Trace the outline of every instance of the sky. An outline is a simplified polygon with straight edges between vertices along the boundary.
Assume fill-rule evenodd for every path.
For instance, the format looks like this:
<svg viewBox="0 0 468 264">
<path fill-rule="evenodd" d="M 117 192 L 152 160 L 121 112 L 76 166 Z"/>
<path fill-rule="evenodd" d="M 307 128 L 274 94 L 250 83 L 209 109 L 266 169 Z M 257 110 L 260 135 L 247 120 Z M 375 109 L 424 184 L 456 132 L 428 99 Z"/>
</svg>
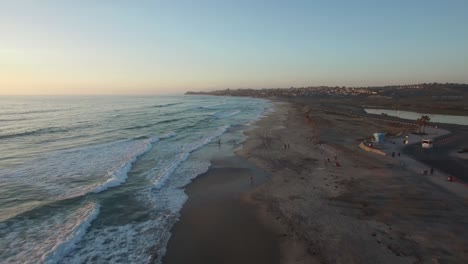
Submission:
<svg viewBox="0 0 468 264">
<path fill-rule="evenodd" d="M 363 86 L 431 82 L 449 82 L 468 83 L 468 0 L 396 0 L 388 1 L 366 0 L 307 0 L 269 1 L 259 0 L 211 1 L 199 0 L 195 1 L 175 0 L 166 1 L 126 0 L 0 0 L 0 95 L 73 94 L 176 94 L 191 90 L 209 90 L 231 88 L 262 88 L 314 86 L 318 85 Z"/>
</svg>

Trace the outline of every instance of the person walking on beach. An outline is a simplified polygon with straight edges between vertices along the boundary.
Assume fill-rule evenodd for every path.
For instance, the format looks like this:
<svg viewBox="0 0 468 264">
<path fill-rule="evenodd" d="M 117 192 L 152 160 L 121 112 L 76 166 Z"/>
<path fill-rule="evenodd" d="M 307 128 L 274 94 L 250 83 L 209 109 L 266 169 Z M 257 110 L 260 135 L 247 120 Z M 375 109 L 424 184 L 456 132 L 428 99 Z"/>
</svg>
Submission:
<svg viewBox="0 0 468 264">
<path fill-rule="evenodd" d="M 432 166 L 430 169 L 430 173 L 432 176 L 434 172 L 434 168 Z"/>
<path fill-rule="evenodd" d="M 253 186 L 254 180 L 253 182 L 253 177 L 251 174 L 250 179 L 251 186 Z"/>
</svg>

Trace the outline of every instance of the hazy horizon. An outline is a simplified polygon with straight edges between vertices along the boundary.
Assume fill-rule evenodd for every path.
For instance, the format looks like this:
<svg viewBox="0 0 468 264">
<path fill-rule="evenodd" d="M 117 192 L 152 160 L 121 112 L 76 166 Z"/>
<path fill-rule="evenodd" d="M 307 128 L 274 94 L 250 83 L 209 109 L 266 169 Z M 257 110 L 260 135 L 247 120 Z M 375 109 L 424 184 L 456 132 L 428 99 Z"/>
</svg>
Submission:
<svg viewBox="0 0 468 264">
<path fill-rule="evenodd" d="M 170 1 L 90 1 L 26 0 L 22 1 L 1 1 L 0 9 L 0 95 L 107 95 L 179 94 L 189 91 L 204 91 L 229 88 L 263 88 L 317 86 L 373 86 L 439 82 L 468 83 L 468 2 L 460 0 L 444 1 L 393 1 L 383 3 L 369 0 L 353 1 L 254 1 L 237 1 L 228 3 L 215 1 Z"/>
</svg>

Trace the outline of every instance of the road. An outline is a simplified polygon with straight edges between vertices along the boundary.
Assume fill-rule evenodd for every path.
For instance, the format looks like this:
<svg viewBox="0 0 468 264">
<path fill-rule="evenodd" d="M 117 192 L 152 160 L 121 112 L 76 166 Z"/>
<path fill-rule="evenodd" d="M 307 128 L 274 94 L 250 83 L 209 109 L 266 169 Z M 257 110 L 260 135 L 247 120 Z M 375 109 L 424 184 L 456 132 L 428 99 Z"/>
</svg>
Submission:
<svg viewBox="0 0 468 264">
<path fill-rule="evenodd" d="M 468 160 L 460 158 L 453 155 L 455 153 L 463 147 L 468 147 L 468 126 L 451 126 L 446 128 L 453 133 L 437 138 L 434 142 L 434 147 L 431 149 L 422 149 L 420 144 L 411 145 L 403 149 L 403 153 L 410 156 L 419 161 L 424 163 L 433 168 L 444 172 L 453 176 L 467 184 L 468 184 Z"/>
</svg>

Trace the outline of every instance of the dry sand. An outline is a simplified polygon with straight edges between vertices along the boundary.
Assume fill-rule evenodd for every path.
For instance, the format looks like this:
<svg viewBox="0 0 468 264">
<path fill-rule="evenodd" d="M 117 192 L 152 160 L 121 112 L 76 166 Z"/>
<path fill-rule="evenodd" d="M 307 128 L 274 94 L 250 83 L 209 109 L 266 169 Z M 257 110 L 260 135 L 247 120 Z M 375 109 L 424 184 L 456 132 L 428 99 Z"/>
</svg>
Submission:
<svg viewBox="0 0 468 264">
<path fill-rule="evenodd" d="M 173 229 L 164 263 L 468 263 L 468 202 L 448 189 L 402 165 L 398 159 L 366 152 L 358 148 L 360 141 L 377 131 L 389 131 L 394 134 L 412 129 L 404 126 L 396 127 L 375 121 L 324 111 L 311 103 L 290 103 L 278 102 L 275 112 L 260 120 L 253 129 L 245 132 L 249 137 L 237 154 L 241 155 L 213 161 L 213 167 L 187 187 L 189 199 L 182 210 L 180 220 Z M 257 184 L 264 182 L 256 188 L 250 187 L 249 176 L 254 176 Z"/>
<path fill-rule="evenodd" d="M 259 121 L 256 128 L 248 132 L 249 139 L 239 153 L 273 175 L 272 179 L 252 193 L 252 197 L 264 209 L 261 213 L 265 219 L 276 222 L 279 230 L 283 230 L 281 255 L 283 263 L 468 263 L 468 218 L 467 201 L 418 174 L 400 165 L 396 159 L 365 152 L 358 148 L 359 141 L 377 131 L 404 130 L 408 127 L 388 127 L 387 124 L 314 110 L 310 112 L 310 119 L 303 114 L 311 106 L 298 104 L 278 103 L 275 113 Z"/>
</svg>

